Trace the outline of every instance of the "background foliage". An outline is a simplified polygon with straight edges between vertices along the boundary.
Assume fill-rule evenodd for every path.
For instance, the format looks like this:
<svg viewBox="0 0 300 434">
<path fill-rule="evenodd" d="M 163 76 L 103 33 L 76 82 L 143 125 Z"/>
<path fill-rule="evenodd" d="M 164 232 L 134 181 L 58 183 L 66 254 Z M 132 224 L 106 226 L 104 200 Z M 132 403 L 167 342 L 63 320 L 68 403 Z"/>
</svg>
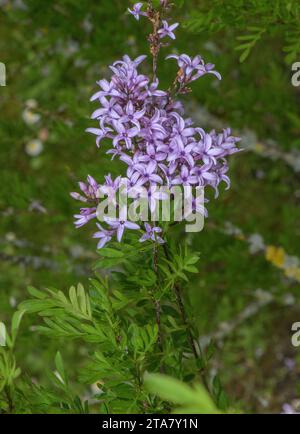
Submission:
<svg viewBox="0 0 300 434">
<path fill-rule="evenodd" d="M 147 52 L 146 31 L 124 13 L 128 3 L 120 0 L 106 1 L 45 0 L 42 5 L 36 0 L 2 0 L 0 12 L 0 60 L 7 66 L 7 87 L 0 87 L 0 177 L 0 236 L 1 274 L 0 320 L 6 325 L 10 340 L 0 353 L 0 385 L 2 411 L 36 412 L 67 411 L 165 411 L 169 408 L 134 382 L 126 386 L 120 381 L 135 370 L 159 371 L 159 362 L 153 348 L 157 332 L 153 323 L 154 312 L 147 289 L 155 278 L 151 272 L 142 276 L 141 257 L 146 271 L 150 267 L 150 254 L 136 251 L 131 263 L 107 254 L 100 262 L 88 228 L 79 232 L 72 227 L 72 215 L 76 209 L 68 193 L 87 172 L 99 178 L 109 170 L 115 176 L 121 169 L 94 146 L 94 139 L 85 133 L 93 107 L 89 100 L 100 77 L 108 75 L 107 65 L 126 53 L 132 56 Z M 291 86 L 291 63 L 300 59 L 300 6 L 297 0 L 191 0 L 175 2 L 174 18 L 182 23 L 175 46 L 178 52 L 201 53 L 206 60 L 215 63 L 223 78 L 219 84 L 207 77 L 194 84 L 194 101 L 190 108 L 191 114 L 204 126 L 230 124 L 243 138 L 244 152 L 231 159 L 232 188 L 208 206 L 209 219 L 202 233 L 190 236 L 177 229 L 172 232 L 173 243 L 186 242 L 190 251 L 200 252 L 196 273 L 188 274 L 189 282 L 183 282 L 185 300 L 196 325 L 208 364 L 207 373 L 213 381 L 214 399 L 220 407 L 249 412 L 280 412 L 284 402 L 294 403 L 298 399 L 299 352 L 290 345 L 290 324 L 300 319 L 299 292 L 299 210 L 300 134 L 299 88 Z M 169 349 L 168 374 L 190 383 L 193 366 L 176 361 L 175 346 L 184 345 L 182 326 L 175 321 L 176 313 L 171 305 L 163 307 L 169 312 L 169 328 L 173 341 Z M 109 346 L 117 329 L 121 336 L 127 336 L 129 360 L 123 360 Z M 160 59 L 162 85 L 167 86 L 174 74 L 173 65 Z M 34 139 L 44 146 L 39 155 L 33 155 Z M 18 334 L 20 314 L 13 315 L 19 302 L 22 313 L 26 308 Z M 144 355 L 153 352 L 152 365 L 144 367 Z M 213 411 L 215 405 L 205 398 L 206 411 Z M 126 277 L 119 272 L 120 262 L 127 270 Z M 149 377 L 149 383 L 169 380 Z M 201 403 L 202 388 L 193 404 Z M 192 407 L 188 400 L 174 405 Z M 105 354 L 95 351 L 100 341 Z M 108 378 L 103 392 L 102 377 Z M 97 280 L 89 281 L 95 271 Z M 150 305 L 145 319 L 145 305 Z"/>
</svg>

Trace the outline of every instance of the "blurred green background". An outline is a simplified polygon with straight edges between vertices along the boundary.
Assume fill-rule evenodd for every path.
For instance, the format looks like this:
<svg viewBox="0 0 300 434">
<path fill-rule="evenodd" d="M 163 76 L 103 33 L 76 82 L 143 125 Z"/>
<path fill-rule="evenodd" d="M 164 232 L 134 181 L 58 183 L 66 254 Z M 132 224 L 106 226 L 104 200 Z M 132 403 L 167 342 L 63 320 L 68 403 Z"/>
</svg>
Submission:
<svg viewBox="0 0 300 434">
<path fill-rule="evenodd" d="M 292 322 L 300 321 L 300 247 L 299 243 L 300 225 L 300 88 L 291 85 L 292 63 L 300 59 L 300 13 L 298 1 L 268 0 L 190 0 L 176 2 L 173 19 L 181 23 L 176 42 L 164 50 L 194 55 L 200 53 L 207 62 L 215 63 L 223 78 L 220 83 L 207 75 L 193 85 L 193 96 L 188 96 L 187 109 L 200 126 L 221 128 L 230 125 L 242 139 L 243 152 L 230 159 L 232 186 L 229 192 L 222 189 L 219 199 L 208 204 L 209 218 L 202 233 L 188 236 L 188 241 L 201 255 L 200 271 L 188 289 L 204 346 L 211 335 L 217 346 L 211 365 L 212 371 L 219 372 L 232 404 L 243 411 L 280 412 L 284 402 L 297 405 L 300 364 L 300 351 L 292 347 L 290 340 Z M 7 67 L 7 86 L 0 88 L 0 260 L 0 321 L 8 321 L 17 304 L 26 298 L 26 286 L 66 288 L 79 281 L 85 284 L 92 273 L 92 264 L 97 256 L 92 225 L 79 231 L 74 229 L 72 216 L 78 208 L 68 193 L 77 189 L 76 183 L 90 174 L 100 180 L 106 173 L 119 174 L 125 167 L 110 159 L 95 146 L 94 139 L 83 131 L 94 122 L 88 119 L 95 106 L 88 100 L 96 89 L 96 81 L 109 74 L 107 66 L 127 52 L 132 57 L 149 52 L 146 41 L 147 29 L 125 13 L 129 2 L 122 0 L 52 0 L 0 0 L 0 59 Z M 61 345 L 34 333 L 35 318 L 26 318 L 19 340 L 17 352 L 22 370 L 47 383 L 43 370 L 53 365 L 53 356 Z M 161 87 L 168 87 L 174 76 L 176 67 L 161 56 L 159 67 Z M 71 343 L 66 343 L 64 355 L 71 367 L 79 364 L 85 350 Z M 177 239 L 187 235 L 175 232 Z"/>
</svg>

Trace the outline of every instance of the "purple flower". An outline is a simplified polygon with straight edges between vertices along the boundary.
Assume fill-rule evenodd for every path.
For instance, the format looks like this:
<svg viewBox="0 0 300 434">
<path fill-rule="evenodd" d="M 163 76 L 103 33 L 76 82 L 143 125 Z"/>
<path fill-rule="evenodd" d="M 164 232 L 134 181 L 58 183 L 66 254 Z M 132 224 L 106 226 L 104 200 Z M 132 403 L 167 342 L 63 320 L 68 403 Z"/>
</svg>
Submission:
<svg viewBox="0 0 300 434">
<path fill-rule="evenodd" d="M 109 101 L 106 97 L 101 97 L 100 100 L 102 107 L 97 109 L 92 113 L 91 118 L 92 119 L 97 119 L 100 121 L 100 125 L 102 129 L 105 129 L 104 124 L 111 119 L 115 119 L 118 120 L 122 114 L 122 109 L 120 105 L 116 103 L 116 102 L 115 98 L 111 98 Z"/>
<path fill-rule="evenodd" d="M 146 149 L 146 153 L 139 156 L 139 161 L 142 162 L 147 162 L 153 161 L 157 166 L 158 162 L 165 160 L 165 159 L 167 155 L 165 152 L 161 152 L 153 145 L 149 144 Z"/>
<path fill-rule="evenodd" d="M 214 142 L 212 137 L 211 135 L 206 133 L 201 129 L 197 129 L 200 133 L 202 137 L 202 139 L 195 145 L 194 150 L 201 158 L 205 164 L 208 164 L 212 162 L 215 164 L 217 163 L 217 158 L 222 156 L 223 153 L 223 149 L 219 146 L 214 146 Z"/>
<path fill-rule="evenodd" d="M 197 69 L 197 73 L 192 77 L 191 76 L 191 81 L 193 81 L 201 77 L 206 74 L 210 74 L 214 75 L 220 80 L 222 79 L 220 73 L 214 70 L 215 65 L 210 63 L 202 65 L 196 68 Z"/>
<path fill-rule="evenodd" d="M 204 205 L 203 202 L 200 201 L 200 198 L 192 198 L 190 196 L 187 204 L 186 203 L 184 217 L 186 218 L 190 216 L 191 214 L 196 213 L 201 215 L 205 217 L 208 217 L 208 213 L 207 210 Z M 206 202 L 209 200 L 205 199 L 204 198 L 204 202 Z"/>
<path fill-rule="evenodd" d="M 152 83 L 151 83 L 147 90 L 146 95 L 146 96 L 150 96 L 163 97 L 167 96 L 167 92 L 160 90 L 157 89 L 159 84 L 159 80 L 157 79 Z"/>
<path fill-rule="evenodd" d="M 284 364 L 286 368 L 290 371 L 293 371 L 295 369 L 296 365 L 297 364 L 295 359 L 289 358 L 284 358 Z"/>
<path fill-rule="evenodd" d="M 133 104 L 132 101 L 129 101 L 126 106 L 125 111 L 125 112 L 121 118 L 120 117 L 120 122 L 123 123 L 131 122 L 132 123 L 140 130 L 141 129 L 140 125 L 140 121 L 143 116 L 144 116 L 146 109 L 138 110 L 135 109 Z"/>
<path fill-rule="evenodd" d="M 129 129 L 124 126 L 125 125 L 120 122 L 114 122 L 114 126 L 118 134 L 114 137 L 113 141 L 113 145 L 116 146 L 122 141 L 125 142 L 126 148 L 131 150 L 132 146 L 132 138 L 136 137 L 138 132 L 138 128 L 134 127 Z"/>
<path fill-rule="evenodd" d="M 193 175 L 191 175 L 189 170 L 187 166 L 183 164 L 180 170 L 180 174 L 172 180 L 172 185 L 179 185 L 186 186 L 195 185 L 197 182 L 197 178 Z"/>
<path fill-rule="evenodd" d="M 121 242 L 124 232 L 125 228 L 131 229 L 134 230 L 140 229 L 140 226 L 137 224 L 129 221 L 123 220 L 117 220 L 113 219 L 105 218 L 105 222 L 117 233 L 117 238 L 118 242 Z"/>
<path fill-rule="evenodd" d="M 135 153 L 132 157 L 126 154 L 127 153 L 122 153 L 119 159 L 126 163 L 128 167 L 127 170 L 127 176 L 130 178 L 137 169 L 137 168 L 140 163 L 140 158 L 138 153 Z"/>
<path fill-rule="evenodd" d="M 151 240 L 160 243 L 158 244 L 162 244 L 166 242 L 158 235 L 157 234 L 162 232 L 162 229 L 159 227 L 152 227 L 147 223 L 144 224 L 146 231 L 140 239 L 140 240 L 138 241 L 143 242 L 147 240 Z"/>
<path fill-rule="evenodd" d="M 147 14 L 141 11 L 141 10 L 143 6 L 143 3 L 139 2 L 140 3 L 136 3 L 133 7 L 133 10 L 131 10 L 128 8 L 129 13 L 133 15 L 136 20 L 140 20 L 139 19 L 141 15 L 145 15 Z"/>
<path fill-rule="evenodd" d="M 96 207 L 91 207 L 93 208 L 81 208 L 80 210 L 80 214 L 78 214 L 74 215 L 75 219 L 76 219 L 74 223 L 77 229 L 88 223 L 91 219 L 96 218 Z"/>
<path fill-rule="evenodd" d="M 129 68 L 135 68 L 139 66 L 147 57 L 146 55 L 141 55 L 136 58 L 137 59 L 131 60 L 130 57 L 128 55 L 124 55 L 122 60 L 119 60 L 113 63 L 114 66 L 118 65 L 122 65 Z"/>
<path fill-rule="evenodd" d="M 97 136 L 96 143 L 98 148 L 100 144 L 100 141 L 104 138 L 108 136 L 108 135 L 112 130 L 109 128 L 87 128 L 86 131 Z"/>
<path fill-rule="evenodd" d="M 173 126 L 173 133 L 175 137 L 179 135 L 179 136 L 184 137 L 190 137 L 194 135 L 195 131 L 195 129 L 187 125 L 188 124 L 187 120 L 185 121 L 178 113 L 174 112 L 170 114 L 175 118 L 176 122 Z"/>
<path fill-rule="evenodd" d="M 203 186 L 209 182 L 212 183 L 216 182 L 218 178 L 216 174 L 212 171 L 211 170 L 212 165 L 210 164 L 204 164 L 201 166 L 196 166 L 192 168 L 191 173 L 192 175 L 196 176 L 198 183 L 199 186 Z"/>
<path fill-rule="evenodd" d="M 112 238 L 113 234 L 114 236 L 114 231 L 110 231 L 103 228 L 102 227 L 99 223 L 96 223 L 97 227 L 101 230 L 95 233 L 94 232 L 93 238 L 96 238 L 100 239 L 97 245 L 97 248 L 100 249 L 104 247 Z"/>
<path fill-rule="evenodd" d="M 113 83 L 108 81 L 104 79 L 101 80 L 96 83 L 102 88 L 102 90 L 95 93 L 90 99 L 92 101 L 102 98 L 103 96 L 107 96 L 111 95 L 113 88 Z"/>
<path fill-rule="evenodd" d="M 158 30 L 159 37 L 162 38 L 168 36 L 172 39 L 175 40 L 176 38 L 175 34 L 173 32 L 179 25 L 179 23 L 175 23 L 169 26 L 168 22 L 165 20 L 162 21 L 163 26 L 162 28 Z"/>
<path fill-rule="evenodd" d="M 164 175 L 164 178 L 168 187 L 170 187 L 172 183 L 172 179 L 173 179 L 177 168 L 177 164 L 175 161 L 171 161 L 168 165 L 161 163 L 160 162 L 159 167 L 162 171 Z"/>
<path fill-rule="evenodd" d="M 282 407 L 283 410 L 281 414 L 300 414 L 300 413 L 295 410 L 293 406 L 287 403 L 285 403 Z"/>
<path fill-rule="evenodd" d="M 162 124 L 164 120 L 162 116 L 162 113 L 156 108 L 155 107 L 155 112 L 153 116 L 149 118 L 145 118 L 143 124 L 144 122 L 144 127 L 142 131 L 143 136 L 146 140 L 150 138 L 154 138 L 154 140 L 160 139 L 164 139 L 166 136 L 166 131 L 162 125 Z"/>
<path fill-rule="evenodd" d="M 221 81 L 221 75 L 217 71 L 213 70 L 214 66 L 213 64 L 205 64 L 201 56 L 196 56 L 192 58 L 185 54 L 180 55 L 169 55 L 166 59 L 175 58 L 182 73 L 177 76 L 177 79 L 180 83 L 187 84 L 197 79 L 206 74 L 212 74 L 216 76 Z"/>
<path fill-rule="evenodd" d="M 156 211 L 160 202 L 170 197 L 158 189 L 156 185 L 172 187 L 178 185 L 189 191 L 198 187 L 213 188 L 217 198 L 219 184 L 224 181 L 229 189 L 230 182 L 226 157 L 239 151 L 237 147 L 238 137 L 233 136 L 229 127 L 220 133 L 213 131 L 207 133 L 201 128 L 193 125 L 192 119 L 185 117 L 183 104 L 168 91 L 158 90 L 159 79 L 153 80 L 138 71 L 141 64 L 147 56 L 139 56 L 135 60 L 126 55 L 110 66 L 111 78 L 98 81 L 99 90 L 90 98 L 98 104 L 91 116 L 96 124 L 86 131 L 96 136 L 97 147 L 103 139 L 108 139 L 112 145 L 107 152 L 113 160 L 116 156 L 127 165 L 126 169 L 127 177 L 113 179 L 110 174 L 105 177 L 105 181 L 101 184 L 89 176 L 86 182 L 79 183 L 80 193 L 70 193 L 73 198 L 85 203 L 86 208 L 80 208 L 80 213 L 75 215 L 75 227 L 80 227 L 96 217 L 96 211 L 103 195 L 107 196 L 109 205 L 114 205 L 119 211 L 119 219 L 104 219 L 103 227 L 98 224 L 98 230 L 93 237 L 98 239 L 98 248 L 102 248 L 114 237 L 121 241 L 125 229 L 139 230 L 139 224 L 127 220 L 127 215 L 120 215 L 122 203 L 117 193 L 124 191 L 129 195 L 133 205 L 139 199 L 145 198 L 151 212 Z M 200 55 L 193 57 L 183 54 L 167 56 L 176 59 L 179 69 L 175 82 L 177 94 L 189 92 L 188 84 L 206 74 L 213 74 L 220 80 L 220 74 L 214 70 L 214 64 L 205 63 Z M 140 241 L 150 240 L 164 242 L 158 235 L 162 230 L 157 226 L 152 227 L 148 222 L 145 226 L 145 232 Z M 174 31 L 179 23 L 170 25 L 164 19 L 158 33 L 160 38 L 168 37 L 175 39 Z M 142 11 L 143 3 L 139 1 L 128 11 L 138 20 L 140 16 L 149 14 Z M 189 211 L 208 215 L 203 203 L 192 201 Z M 161 0 L 161 6 L 165 8 L 166 2 Z M 167 44 L 159 43 L 160 48 Z"/>
<path fill-rule="evenodd" d="M 179 162 L 184 162 L 188 163 L 190 167 L 193 167 L 195 163 L 192 155 L 192 151 L 193 151 L 195 147 L 195 143 L 193 142 L 187 145 L 185 145 L 184 141 L 180 136 L 176 136 L 175 139 L 176 144 L 175 145 L 173 149 L 169 154 L 168 159 L 168 161 L 172 161 L 179 160 Z"/>
<path fill-rule="evenodd" d="M 110 204 L 111 203 L 116 204 L 116 192 L 119 190 L 121 182 L 121 178 L 120 176 L 118 177 L 114 180 L 112 179 L 110 174 L 106 176 L 105 177 L 105 184 L 103 185 L 99 188 L 99 192 L 100 192 L 106 196 Z"/>
<path fill-rule="evenodd" d="M 131 177 L 125 180 L 124 179 L 124 184 L 125 190 L 127 193 L 133 197 L 137 197 L 138 196 L 140 187 L 143 187 L 144 182 L 139 172 L 134 172 Z"/>
<path fill-rule="evenodd" d="M 140 192 L 139 189 L 135 188 L 136 196 L 139 198 L 146 199 L 148 203 L 151 213 L 154 213 L 160 201 L 165 200 L 169 198 L 168 194 L 158 189 L 155 184 L 152 184 L 147 190 L 143 189 Z"/>
<path fill-rule="evenodd" d="M 151 160 L 147 165 L 141 164 L 137 166 L 137 172 L 141 174 L 141 179 L 143 183 L 144 184 L 148 182 L 157 183 L 161 184 L 163 182 L 161 177 L 160 176 L 156 174 L 156 164 L 155 162 Z"/>
<path fill-rule="evenodd" d="M 84 193 L 85 197 L 80 194 L 76 192 L 74 192 L 70 193 L 71 197 L 72 197 L 76 200 L 78 200 L 84 202 L 93 201 L 97 199 L 98 195 L 99 185 L 92 176 L 88 175 L 86 183 L 82 182 L 79 182 L 79 186 L 81 191 Z"/>
</svg>

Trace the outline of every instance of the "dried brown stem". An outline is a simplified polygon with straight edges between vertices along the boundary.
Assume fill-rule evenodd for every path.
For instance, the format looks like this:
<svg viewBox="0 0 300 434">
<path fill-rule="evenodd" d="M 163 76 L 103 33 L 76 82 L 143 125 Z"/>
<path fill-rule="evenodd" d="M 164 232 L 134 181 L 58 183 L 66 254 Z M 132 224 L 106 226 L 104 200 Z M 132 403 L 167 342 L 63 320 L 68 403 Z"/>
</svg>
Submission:
<svg viewBox="0 0 300 434">
<path fill-rule="evenodd" d="M 152 33 L 149 35 L 148 40 L 150 44 L 150 50 L 153 60 L 153 81 L 155 81 L 157 77 L 157 66 L 158 56 L 160 49 L 161 45 L 159 36 L 158 31 L 160 27 L 160 12 L 154 9 L 151 3 L 152 2 L 148 2 L 148 10 L 147 8 L 148 17 L 152 24 Z"/>
</svg>

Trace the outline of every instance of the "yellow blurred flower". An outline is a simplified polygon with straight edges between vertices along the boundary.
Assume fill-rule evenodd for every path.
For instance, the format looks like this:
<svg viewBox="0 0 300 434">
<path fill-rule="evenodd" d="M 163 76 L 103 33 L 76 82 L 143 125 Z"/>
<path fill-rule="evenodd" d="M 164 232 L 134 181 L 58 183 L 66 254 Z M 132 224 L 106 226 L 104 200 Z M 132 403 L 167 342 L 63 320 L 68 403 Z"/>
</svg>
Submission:
<svg viewBox="0 0 300 434">
<path fill-rule="evenodd" d="M 277 267 L 282 268 L 283 268 L 285 260 L 286 253 L 282 247 L 271 246 L 267 246 L 265 254 L 266 259 L 270 262 Z"/>
</svg>

